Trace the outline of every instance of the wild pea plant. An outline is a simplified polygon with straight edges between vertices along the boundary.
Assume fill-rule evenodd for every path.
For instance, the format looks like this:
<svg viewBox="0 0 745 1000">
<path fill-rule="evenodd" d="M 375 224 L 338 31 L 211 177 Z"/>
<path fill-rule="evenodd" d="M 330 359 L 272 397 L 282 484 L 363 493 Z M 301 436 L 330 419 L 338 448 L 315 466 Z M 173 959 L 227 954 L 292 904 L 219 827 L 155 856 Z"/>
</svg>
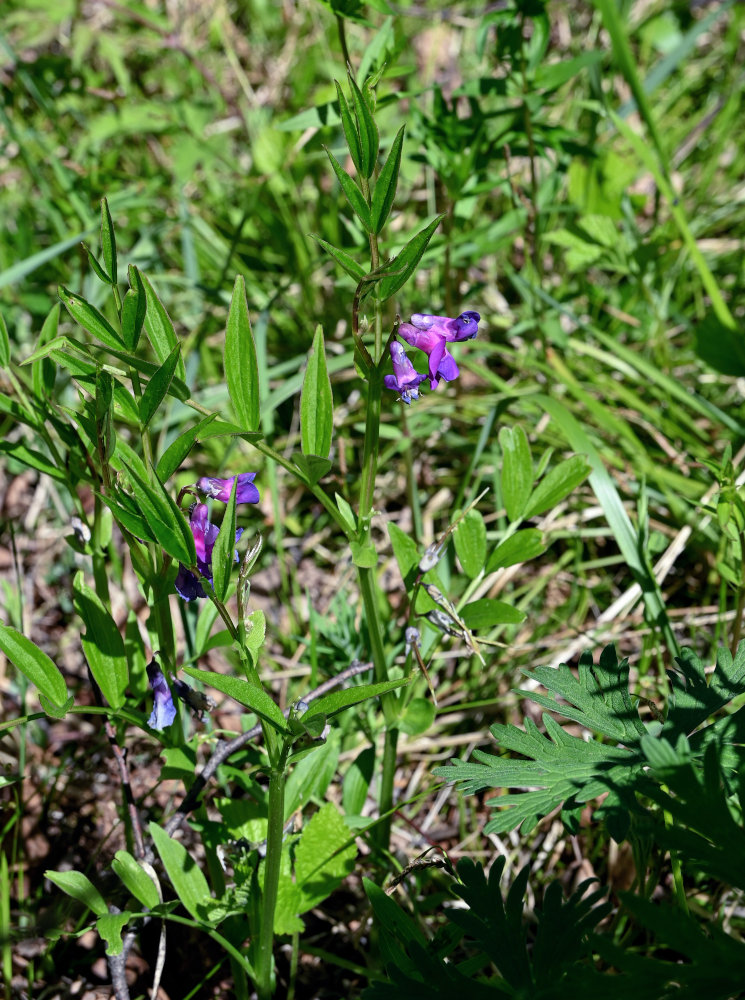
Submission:
<svg viewBox="0 0 745 1000">
<path fill-rule="evenodd" d="M 502 428 L 502 490 L 511 524 L 500 544 L 489 553 L 485 523 L 473 500 L 429 548 L 391 523 L 388 531 L 406 591 L 403 613 L 380 590 L 371 526 L 375 511 L 381 408 L 405 409 L 458 378 L 460 345 L 477 335 L 481 316 L 469 307 L 454 317 L 415 311 L 406 323 L 393 313 L 393 300 L 416 271 L 442 217 L 395 246 L 384 233 L 395 200 L 404 139 L 401 126 L 381 162 L 373 80 L 360 87 L 350 74 L 349 99 L 338 84 L 339 115 L 354 177 L 329 149 L 329 160 L 368 247 L 359 259 L 323 240 L 323 248 L 358 283 L 350 308 L 350 329 L 365 408 L 365 434 L 356 490 L 345 496 L 330 487 L 334 414 L 322 324 L 313 337 L 300 399 L 300 450 L 286 458 L 262 432 L 261 373 L 242 278 L 236 278 L 225 331 L 224 370 L 233 419 L 208 408 L 187 380 L 187 365 L 173 323 L 145 273 L 130 265 L 124 294 L 114 223 L 103 202 L 100 257 L 87 249 L 89 264 L 110 298 L 98 305 L 63 287 L 59 295 L 76 327 L 60 326 L 59 305 L 52 310 L 33 353 L 20 363 L 11 358 L 8 331 L 0 328 L 1 359 L 13 393 L 2 405 L 27 431 L 8 448 L 16 460 L 54 479 L 74 509 L 70 544 L 80 558 L 73 586 L 74 606 L 85 630 L 80 639 L 98 706 L 75 706 L 62 673 L 45 652 L 11 624 L 0 625 L 0 649 L 37 688 L 45 713 L 54 718 L 82 712 L 102 715 L 119 771 L 128 849 L 117 852 L 108 889 L 96 887 L 83 871 L 49 871 L 50 881 L 89 908 L 105 941 L 116 996 L 127 997 L 124 963 L 142 921 L 185 919 L 174 912 L 177 903 L 229 956 L 238 997 L 274 994 L 274 935 L 291 935 L 296 956 L 303 913 L 322 902 L 355 863 L 355 834 L 367 830 L 371 844 L 383 853 L 389 845 L 399 734 L 425 731 L 434 717 L 431 658 L 442 636 L 452 637 L 483 663 L 491 629 L 523 620 L 523 612 L 490 597 L 471 598 L 478 586 L 501 570 L 543 552 L 542 532 L 519 524 L 559 502 L 589 471 L 581 458 L 535 469 L 521 428 Z M 334 524 L 355 566 L 371 663 L 355 662 L 281 710 L 260 670 L 267 623 L 261 610 L 251 610 L 251 574 L 263 544 L 257 506 L 264 486 L 241 450 L 231 447 L 231 469 L 211 468 L 201 475 L 200 444 L 215 439 L 239 443 L 290 473 L 316 498 Z M 377 819 L 364 821 L 359 814 L 372 778 L 367 762 L 359 791 L 344 797 L 346 816 L 329 802 L 310 815 L 304 808 L 313 798 L 322 799 L 336 769 L 338 745 L 328 731 L 338 714 L 378 698 L 382 715 L 359 718 L 372 745 L 382 733 L 382 758 L 376 769 Z M 130 726 L 162 741 L 167 773 L 185 775 L 186 793 L 167 821 L 143 823 L 144 808 L 133 795 L 126 753 Z M 246 710 L 246 731 L 228 742 L 210 740 L 207 761 L 199 771 L 189 713 L 201 718 L 215 705 L 200 686 L 227 694 Z M 113 582 L 120 600 L 125 551 L 149 614 L 143 630 L 131 608 L 123 635 L 113 618 Z M 199 798 L 220 766 L 230 760 L 241 799 L 215 798 L 220 823 L 209 817 Z M 195 664 L 218 642 L 231 646 L 236 676 L 201 669 Z M 207 873 L 174 835 L 188 818 L 202 837 Z M 438 567 L 453 538 L 463 578 L 438 576 Z M 187 648 L 179 642 L 172 615 L 179 601 Z M 419 502 L 408 452 L 411 503 Z M 152 711 L 142 711 L 148 689 L 152 692 Z M 372 669 L 372 684 L 354 681 Z"/>
</svg>

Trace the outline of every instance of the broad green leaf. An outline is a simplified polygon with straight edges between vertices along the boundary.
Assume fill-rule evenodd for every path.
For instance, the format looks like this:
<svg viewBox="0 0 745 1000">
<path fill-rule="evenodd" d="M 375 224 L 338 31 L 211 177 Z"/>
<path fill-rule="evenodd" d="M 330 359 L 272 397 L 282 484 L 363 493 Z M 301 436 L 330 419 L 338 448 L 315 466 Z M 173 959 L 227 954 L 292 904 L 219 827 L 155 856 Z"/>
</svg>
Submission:
<svg viewBox="0 0 745 1000">
<path fill-rule="evenodd" d="M 473 630 L 489 628 L 497 625 L 508 624 L 518 624 L 525 620 L 526 614 L 518 609 L 504 602 L 489 598 L 485 598 L 472 602 L 461 609 L 460 614 L 463 621 L 469 629 Z"/>
<path fill-rule="evenodd" d="M 163 363 L 151 378 L 140 400 L 139 407 L 139 415 L 143 430 L 147 427 L 168 392 L 180 359 L 180 345 L 177 344 Z"/>
<path fill-rule="evenodd" d="M 280 732 L 289 734 L 289 730 L 285 719 L 280 709 L 265 690 L 254 685 L 245 680 L 238 678 L 190 667 L 185 667 L 184 672 L 205 684 L 210 686 L 224 693 L 249 709 Z"/>
<path fill-rule="evenodd" d="M 420 735 L 430 729 L 435 717 L 435 707 L 432 701 L 425 698 L 413 698 L 409 703 L 400 721 L 400 727 L 403 732 L 410 736 Z"/>
<path fill-rule="evenodd" d="M 132 895 L 136 899 L 144 906 L 151 909 L 157 906 L 160 902 L 157 888 L 149 876 L 133 856 L 127 850 L 118 850 L 112 863 L 112 868 Z"/>
<path fill-rule="evenodd" d="M 181 843 L 173 839 L 160 827 L 152 821 L 149 825 L 149 831 L 170 880 L 177 895 L 187 910 L 197 921 L 208 922 L 209 907 L 212 901 L 207 880 L 199 867 Z"/>
<path fill-rule="evenodd" d="M 375 746 L 368 746 L 360 752 L 344 774 L 342 785 L 342 798 L 344 811 L 347 816 L 354 815 L 360 815 L 365 803 L 375 767 Z"/>
<path fill-rule="evenodd" d="M 22 440 L 0 442 L 0 454 L 7 454 L 28 467 L 33 468 L 60 482 L 65 482 L 67 478 L 66 473 L 58 469 L 43 455 L 34 449 L 29 448 Z"/>
<path fill-rule="evenodd" d="M 235 561 L 236 507 L 236 497 L 239 477 L 235 476 L 233 484 L 231 494 L 213 550 L 212 558 L 213 574 L 213 588 L 216 596 L 220 602 L 225 602 L 230 584 L 230 573 Z"/>
<path fill-rule="evenodd" d="M 488 558 L 485 571 L 488 574 L 494 572 L 499 569 L 527 561 L 536 557 L 544 552 L 546 548 L 542 534 L 538 529 L 530 528 L 517 531 L 498 545 Z"/>
<path fill-rule="evenodd" d="M 518 425 L 512 428 L 502 427 L 499 433 L 499 441 L 502 452 L 501 485 L 503 499 L 508 519 L 513 522 L 521 519 L 532 490 L 534 474 L 529 442 L 522 427 Z"/>
<path fill-rule="evenodd" d="M 32 365 L 32 385 L 36 399 L 42 399 L 46 396 L 51 394 L 56 380 L 56 368 L 53 362 L 48 357 L 35 361 Z M 60 310 L 60 303 L 56 302 L 45 319 L 37 343 L 37 347 L 42 347 L 49 342 L 57 338 Z"/>
<path fill-rule="evenodd" d="M 104 197 L 101 203 L 101 213 L 102 217 L 101 232 L 102 253 L 106 270 L 112 285 L 117 285 L 117 250 L 113 223 L 106 198 Z"/>
<path fill-rule="evenodd" d="M 350 111 L 349 106 L 340 84 L 335 80 L 335 84 L 338 96 L 340 115 L 346 142 L 353 162 L 358 173 L 362 173 L 362 165 L 360 141 L 358 131 Z"/>
<path fill-rule="evenodd" d="M 301 445 L 303 454 L 327 458 L 331 447 L 333 427 L 333 402 L 331 384 L 326 363 L 325 348 L 322 326 L 318 325 L 312 347 L 309 354 L 302 388 L 300 412 L 301 430 Z"/>
<path fill-rule="evenodd" d="M 464 572 L 469 578 L 474 579 L 482 570 L 486 556 L 486 527 L 481 513 L 475 509 L 471 509 L 461 520 L 454 532 L 454 542 L 457 555 Z"/>
<path fill-rule="evenodd" d="M 337 769 L 340 749 L 340 735 L 338 730 L 330 733 L 327 741 L 319 746 L 312 758 L 306 757 L 293 767 L 288 776 L 285 793 L 285 820 L 312 800 L 322 802 L 328 789 L 335 777 Z"/>
<path fill-rule="evenodd" d="M 296 451 L 292 456 L 293 461 L 306 478 L 309 484 L 313 486 L 321 480 L 328 472 L 332 467 L 332 463 L 329 459 L 320 457 L 316 455 L 304 455 Z"/>
<path fill-rule="evenodd" d="M 7 658 L 27 677 L 29 681 L 55 705 L 61 708 L 67 699 L 67 689 L 63 675 L 47 654 L 20 632 L 8 625 L 0 624 L 0 648 Z"/>
<path fill-rule="evenodd" d="M 414 585 L 420 560 L 420 553 L 416 542 L 393 522 L 388 522 L 388 529 L 389 537 L 407 593 L 411 591 Z"/>
<path fill-rule="evenodd" d="M 295 851 L 295 879 L 301 894 L 301 913 L 321 903 L 336 887 L 341 880 L 352 871 L 357 852 L 354 838 L 335 805 L 329 802 L 324 804 L 311 818 L 303 830 Z"/>
<path fill-rule="evenodd" d="M 10 347 L 9 336 L 6 323 L 2 313 L 0 313 L 0 366 L 7 367 L 10 361 Z"/>
<path fill-rule="evenodd" d="M 411 239 L 396 257 L 381 269 L 382 276 L 379 280 L 370 283 L 370 290 L 374 291 L 377 285 L 377 294 L 382 302 L 395 295 L 414 273 L 436 229 L 444 217 L 440 215 Z"/>
<path fill-rule="evenodd" d="M 256 432 L 261 421 L 260 412 L 259 377 L 256 350 L 250 323 L 243 276 L 238 275 L 235 281 L 227 323 L 224 353 L 224 370 L 231 402 L 238 421 L 244 431 Z"/>
<path fill-rule="evenodd" d="M 568 496 L 575 488 L 589 476 L 592 467 L 583 455 L 575 455 L 553 467 L 541 480 L 531 494 L 523 515 L 526 519 L 546 512 Z"/>
<path fill-rule="evenodd" d="M 123 705 L 128 681 L 128 669 L 123 639 L 112 617 L 95 592 L 85 584 L 82 570 L 76 574 L 73 585 L 75 607 L 86 627 L 86 632 L 81 638 L 81 644 L 93 676 L 110 706 L 116 710 Z"/>
<path fill-rule="evenodd" d="M 171 557 L 189 567 L 196 566 L 196 553 L 193 534 L 182 512 L 158 480 L 152 486 L 141 477 L 131 465 L 124 463 L 130 477 L 133 491 L 151 532 L 162 547 Z"/>
<path fill-rule="evenodd" d="M 122 304 L 122 313 L 121 320 L 123 340 L 128 351 L 136 351 L 144 324 L 147 308 L 147 295 L 139 270 L 131 264 L 128 269 L 128 274 L 130 287 L 124 297 Z"/>
<path fill-rule="evenodd" d="M 124 912 L 120 913 L 107 913 L 98 917 L 96 924 L 96 928 L 102 940 L 106 942 L 106 954 L 113 957 L 121 954 L 123 949 L 122 931 L 132 917 L 131 913 Z"/>
<path fill-rule="evenodd" d="M 338 509 L 344 521 L 350 532 L 356 532 L 357 528 L 357 523 L 356 518 L 351 506 L 346 499 L 336 492 L 334 495 Z"/>
<path fill-rule="evenodd" d="M 125 346 L 121 338 L 108 321 L 97 309 L 80 296 L 75 294 L 64 287 L 60 286 L 58 293 L 61 300 L 76 321 L 103 344 L 108 347 L 119 349 Z"/>
<path fill-rule="evenodd" d="M 378 555 L 373 542 L 367 541 L 362 543 L 355 540 L 350 541 L 350 549 L 353 561 L 356 566 L 364 568 L 372 568 L 378 565 Z"/>
<path fill-rule="evenodd" d="M 364 277 L 366 273 L 365 269 L 352 257 L 347 253 L 317 236 L 311 234 L 315 241 L 357 282 L 361 281 Z"/>
<path fill-rule="evenodd" d="M 396 193 L 404 138 L 405 126 L 401 126 L 394 140 L 385 163 L 376 182 L 371 203 L 371 221 L 373 230 L 376 234 L 380 233 L 390 213 Z"/>
<path fill-rule="evenodd" d="M 356 183 L 346 172 L 333 155 L 330 150 L 325 149 L 337 178 L 350 204 L 367 232 L 371 232 L 370 210 L 362 193 Z"/>
<path fill-rule="evenodd" d="M 331 718 L 350 707 L 370 699 L 376 698 L 388 692 L 407 685 L 410 681 L 407 677 L 397 680 L 361 685 L 357 685 L 334 692 L 315 701 L 301 717 L 301 721 L 314 715 L 319 714 Z"/>
<path fill-rule="evenodd" d="M 216 418 L 217 414 L 212 414 L 194 426 L 177 437 L 166 450 L 157 462 L 156 473 L 161 482 L 166 483 L 178 469 L 194 445 L 200 438 L 205 430 Z"/>
<path fill-rule="evenodd" d="M 160 364 L 164 363 L 179 342 L 174 326 L 164 306 L 146 275 L 134 268 L 141 280 L 145 291 L 146 305 L 146 311 L 144 325 L 146 333 Z M 186 377 L 183 359 L 179 358 L 175 373 L 176 378 L 184 382 Z"/>
<path fill-rule="evenodd" d="M 97 917 L 108 913 L 108 908 L 101 894 L 83 873 L 76 871 L 66 871 L 62 872 L 48 870 L 43 874 L 53 883 L 65 893 L 85 904 Z"/>
<path fill-rule="evenodd" d="M 360 142 L 360 156 L 362 173 L 366 178 L 370 178 L 377 164 L 379 141 L 378 129 L 371 110 L 365 97 L 349 72 L 348 76 L 352 92 L 353 101 L 358 125 Z"/>
</svg>

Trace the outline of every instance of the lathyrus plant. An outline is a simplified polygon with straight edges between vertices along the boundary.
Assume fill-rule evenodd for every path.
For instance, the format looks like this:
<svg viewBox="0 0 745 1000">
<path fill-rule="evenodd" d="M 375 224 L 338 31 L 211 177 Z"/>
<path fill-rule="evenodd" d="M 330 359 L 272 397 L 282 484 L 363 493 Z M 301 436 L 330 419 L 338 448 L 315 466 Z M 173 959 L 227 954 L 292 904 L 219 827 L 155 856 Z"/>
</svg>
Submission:
<svg viewBox="0 0 745 1000">
<path fill-rule="evenodd" d="M 231 961 L 237 997 L 248 996 L 250 981 L 263 999 L 274 993 L 274 934 L 292 934 L 296 953 L 302 913 L 323 900 L 355 862 L 354 832 L 334 806 L 325 804 L 294 833 L 288 822 L 313 796 L 322 799 L 335 771 L 338 746 L 327 727 L 340 712 L 379 697 L 382 708 L 383 756 L 378 772 L 377 846 L 388 847 L 399 732 L 424 730 L 434 717 L 429 701 L 413 697 L 415 671 L 429 678 L 427 662 L 443 634 L 460 640 L 470 655 L 484 656 L 476 633 L 523 619 L 522 613 L 498 600 L 468 598 L 489 575 L 544 550 L 538 530 L 517 531 L 520 519 L 559 501 L 587 471 L 557 466 L 550 491 L 533 488 L 532 463 L 522 456 L 502 485 L 522 498 L 507 539 L 488 553 L 486 527 L 473 501 L 428 549 L 392 525 L 391 539 L 407 593 L 407 609 L 395 640 L 396 614 L 379 588 L 371 526 L 375 505 L 382 405 L 418 401 L 424 381 L 434 391 L 460 373 L 452 349 L 476 335 L 481 316 L 470 308 L 453 317 L 419 312 L 403 323 L 384 309 L 415 272 L 440 220 L 432 220 L 390 257 L 384 252 L 382 235 L 396 195 L 405 131 L 399 128 L 381 165 L 372 81 L 360 88 L 350 74 L 350 102 L 338 86 L 340 120 L 356 179 L 329 153 L 331 165 L 366 237 L 370 258 L 364 263 L 321 240 L 322 247 L 357 281 L 350 322 L 357 371 L 365 384 L 365 431 L 357 492 L 343 497 L 322 483 L 332 467 L 333 399 L 321 326 L 313 337 L 300 399 L 300 450 L 287 458 L 262 434 L 261 380 L 242 277 L 236 279 L 224 334 L 224 370 L 233 419 L 206 407 L 187 382 L 187 368 L 174 325 L 146 275 L 130 265 L 123 298 L 114 226 L 106 202 L 102 205 L 101 254 L 87 259 L 111 298 L 102 308 L 64 287 L 59 297 L 82 335 L 60 326 L 60 306 L 53 307 L 33 353 L 19 364 L 11 358 L 9 331 L 0 324 L 0 356 L 9 392 L 1 398 L 5 417 L 23 429 L 5 444 L 13 459 L 52 478 L 67 498 L 73 531 L 68 541 L 82 561 L 73 584 L 75 609 L 84 626 L 81 644 L 93 683 L 97 706 L 75 705 L 61 670 L 30 638 L 8 624 L 0 625 L 0 649 L 38 689 L 44 711 L 55 719 L 76 711 L 102 715 L 120 773 L 128 847 L 113 860 L 116 887 L 106 899 L 83 872 L 49 872 L 49 879 L 91 909 L 106 945 L 118 1000 L 129 996 L 123 967 L 137 929 L 146 919 L 183 920 L 164 896 L 155 856 L 189 918 L 223 946 Z M 259 671 L 267 624 L 261 611 L 250 610 L 250 576 L 261 547 L 256 507 L 261 495 L 254 471 L 213 469 L 186 482 L 186 460 L 215 439 L 239 443 L 292 474 L 322 506 L 346 545 L 356 570 L 369 641 L 374 683 L 351 683 L 370 666 L 357 662 L 281 711 Z M 130 787 L 125 750 L 129 726 L 162 740 L 169 773 L 186 775 L 187 792 L 170 820 L 144 826 Z M 201 717 L 212 703 L 178 674 L 222 692 L 244 707 L 257 724 L 228 743 L 214 743 L 202 772 L 196 773 L 196 738 L 187 736 L 178 705 Z M 247 768 L 237 780 L 246 800 L 245 810 L 227 799 L 215 800 L 223 822 L 208 820 L 199 797 L 221 764 L 240 755 Z M 149 613 L 144 634 L 131 608 L 123 635 L 112 616 L 112 581 L 121 585 L 125 548 Z M 206 651 L 215 618 L 220 618 L 240 676 L 200 669 L 192 664 Z M 204 602 L 193 650 L 179 649 L 172 617 L 174 601 Z M 436 569 L 452 536 L 468 585 L 458 600 Z M 192 812 L 206 851 L 209 880 L 174 834 Z M 241 555 L 244 527 L 236 522 L 248 508 L 255 536 Z M 426 372 L 418 372 L 406 352 L 407 345 L 426 355 Z M 151 713 L 140 710 L 149 686 L 154 696 Z M 232 860 L 233 882 L 225 878 L 225 860 Z"/>
</svg>

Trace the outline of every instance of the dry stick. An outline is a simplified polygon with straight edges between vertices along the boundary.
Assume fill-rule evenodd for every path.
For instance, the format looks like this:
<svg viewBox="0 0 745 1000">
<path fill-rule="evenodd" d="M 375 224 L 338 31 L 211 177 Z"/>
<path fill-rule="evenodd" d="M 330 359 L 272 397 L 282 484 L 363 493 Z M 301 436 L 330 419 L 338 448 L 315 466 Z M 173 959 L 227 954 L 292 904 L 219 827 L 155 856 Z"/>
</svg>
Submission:
<svg viewBox="0 0 745 1000">
<path fill-rule="evenodd" d="M 145 849 L 141 825 L 132 790 L 126 758 L 127 753 L 126 749 L 122 749 L 117 742 L 116 728 L 111 721 L 107 719 L 105 728 L 119 771 L 123 790 L 131 822 L 136 854 L 141 859 L 145 857 Z"/>
</svg>

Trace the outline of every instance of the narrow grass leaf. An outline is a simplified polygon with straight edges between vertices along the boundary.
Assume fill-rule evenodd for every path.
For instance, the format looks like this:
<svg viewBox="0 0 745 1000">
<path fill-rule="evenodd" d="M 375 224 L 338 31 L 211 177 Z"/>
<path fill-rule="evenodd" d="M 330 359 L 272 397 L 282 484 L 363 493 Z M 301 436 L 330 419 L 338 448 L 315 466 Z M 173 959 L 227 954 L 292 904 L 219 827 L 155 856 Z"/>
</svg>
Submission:
<svg viewBox="0 0 745 1000">
<path fill-rule="evenodd" d="M 394 140 L 386 160 L 375 184 L 371 205 L 371 221 L 373 230 L 376 234 L 380 233 L 390 213 L 396 193 L 401 160 L 405 126 L 401 126 Z"/>
<path fill-rule="evenodd" d="M 512 523 L 521 519 L 533 487 L 534 473 L 529 443 L 523 428 L 518 425 L 512 428 L 502 427 L 499 433 L 499 441 L 502 452 L 501 485 L 503 499 L 507 516 Z"/>
<path fill-rule="evenodd" d="M 303 454 L 327 458 L 331 447 L 333 424 L 333 402 L 331 385 L 326 361 L 323 331 L 320 324 L 316 330 L 312 347 L 309 354 L 302 388 L 300 412 L 301 430 L 301 445 Z"/>
<path fill-rule="evenodd" d="M 199 922 L 208 922 L 208 910 L 211 899 L 208 883 L 200 868 L 181 843 L 173 839 L 156 823 L 150 822 L 149 831 L 168 876 L 179 899 L 190 914 Z"/>
<path fill-rule="evenodd" d="M 75 320 L 102 343 L 108 347 L 119 349 L 125 346 L 121 338 L 111 325 L 99 311 L 84 299 L 61 286 L 58 291 L 59 297 Z"/>
<path fill-rule="evenodd" d="M 224 366 L 229 395 L 237 418 L 243 429 L 250 432 L 258 431 L 260 423 L 260 408 L 258 364 L 255 345 L 251 329 L 245 290 L 245 282 L 242 276 L 238 275 L 235 281 L 227 323 L 224 353 Z"/>
<path fill-rule="evenodd" d="M 108 908 L 103 898 L 99 892 L 86 876 L 82 872 L 74 871 L 66 871 L 62 872 L 47 870 L 43 875 L 68 895 L 86 905 L 97 917 L 108 913 Z"/>
<path fill-rule="evenodd" d="M 107 200 L 104 196 L 101 203 L 101 235 L 102 253 L 106 270 L 111 284 L 117 285 L 117 251 L 113 221 L 109 209 Z"/>
<path fill-rule="evenodd" d="M 74 578 L 73 587 L 75 609 L 86 625 L 86 632 L 81 638 L 81 644 L 93 676 L 107 701 L 116 710 L 123 705 L 128 681 L 128 668 L 123 639 L 112 617 L 98 596 L 84 581 L 83 571 L 79 571 Z"/>
<path fill-rule="evenodd" d="M 243 679 L 185 666 L 184 672 L 205 684 L 222 692 L 248 708 L 278 731 L 284 734 L 289 734 L 289 730 L 281 710 L 263 688 L 258 687 Z"/>
<path fill-rule="evenodd" d="M 57 706 L 62 706 L 67 698 L 67 689 L 63 675 L 48 655 L 25 636 L 12 627 L 4 624 L 0 624 L 0 648 L 5 655 L 28 679 L 35 687 Z"/>
<path fill-rule="evenodd" d="M 160 364 L 164 363 L 179 342 L 174 326 L 164 306 L 146 275 L 133 268 L 138 273 L 145 291 L 146 303 L 146 312 L 144 320 L 144 326 L 146 333 Z M 185 381 L 186 376 L 183 359 L 179 359 L 175 374 L 178 379 Z"/>
<path fill-rule="evenodd" d="M 361 191 L 355 182 L 338 162 L 330 150 L 325 149 L 337 178 L 348 201 L 368 233 L 372 231 L 370 210 Z"/>
<path fill-rule="evenodd" d="M 139 407 L 139 416 L 143 432 L 146 429 L 168 392 L 180 359 L 180 345 L 176 344 L 171 353 L 151 378 L 140 400 Z"/>
<path fill-rule="evenodd" d="M 10 347 L 8 329 L 2 313 L 0 313 L 0 366 L 7 367 L 10 361 Z"/>
<path fill-rule="evenodd" d="M 227 596 L 230 582 L 230 573 L 235 560 L 236 504 L 236 496 L 239 478 L 235 476 L 233 483 L 230 497 L 213 551 L 212 559 L 213 573 L 213 588 L 216 596 L 220 602 L 224 602 Z"/>
</svg>

